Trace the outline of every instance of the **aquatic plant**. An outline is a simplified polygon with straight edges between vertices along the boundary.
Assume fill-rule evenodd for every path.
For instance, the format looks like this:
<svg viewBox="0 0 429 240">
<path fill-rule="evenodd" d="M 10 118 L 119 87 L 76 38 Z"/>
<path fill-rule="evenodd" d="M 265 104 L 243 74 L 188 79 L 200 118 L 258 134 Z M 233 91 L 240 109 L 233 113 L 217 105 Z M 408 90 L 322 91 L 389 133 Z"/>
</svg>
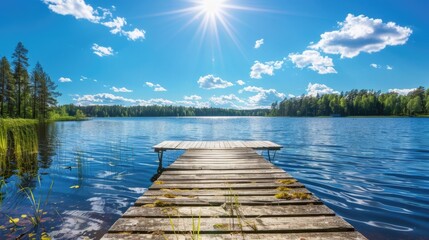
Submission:
<svg viewBox="0 0 429 240">
<path fill-rule="evenodd" d="M 13 159 L 19 172 L 17 174 L 21 175 L 28 172 L 34 172 L 37 167 L 38 138 L 36 128 L 37 121 L 25 119 L 0 119 L 0 173 L 5 172 L 9 167 Z"/>
<path fill-rule="evenodd" d="M 42 217 L 45 212 L 43 212 L 43 208 L 47 206 L 50 195 L 51 194 L 54 182 L 52 181 L 49 188 L 48 192 L 42 204 L 42 197 L 41 195 L 36 199 L 31 188 L 25 187 L 21 187 L 20 190 L 21 191 L 25 193 L 30 202 L 31 206 L 33 210 L 33 214 L 30 218 L 31 223 L 35 226 L 39 225 L 41 223 Z M 38 178 L 39 186 L 41 187 L 40 175 Z"/>
</svg>

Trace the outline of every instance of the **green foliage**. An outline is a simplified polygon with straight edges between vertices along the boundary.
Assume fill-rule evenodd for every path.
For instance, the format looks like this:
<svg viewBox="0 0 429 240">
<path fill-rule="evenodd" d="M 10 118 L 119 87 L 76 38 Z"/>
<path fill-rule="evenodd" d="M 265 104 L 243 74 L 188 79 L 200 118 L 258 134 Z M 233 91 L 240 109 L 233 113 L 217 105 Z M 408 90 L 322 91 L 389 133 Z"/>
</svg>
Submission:
<svg viewBox="0 0 429 240">
<path fill-rule="evenodd" d="M 367 90 L 353 90 L 349 92 L 339 94 L 326 94 L 322 96 L 304 96 L 287 99 L 279 103 L 278 107 L 271 111 L 270 115 L 281 116 L 328 116 L 332 115 L 351 116 L 411 116 L 429 114 L 429 91 L 424 89 L 424 87 L 420 87 L 405 96 L 394 93 L 384 93 Z"/>
<path fill-rule="evenodd" d="M 38 119 L 44 121 L 48 118 L 50 112 L 57 103 L 56 98 L 61 95 L 56 90 L 56 84 L 52 81 L 47 73 L 43 70 L 42 66 L 38 63 L 36 65 L 30 76 L 27 70 L 28 65 L 28 51 L 20 41 L 16 47 L 12 56 L 13 62 L 13 71 L 11 71 L 11 67 L 5 56 L 2 59 L 0 65 L 0 117 L 19 118 L 29 118 Z"/>
<path fill-rule="evenodd" d="M 132 106 L 128 107 L 116 105 L 112 106 L 99 105 L 87 106 L 78 106 L 70 104 L 55 108 L 56 112 L 62 111 L 63 107 L 69 116 L 76 116 L 77 118 L 94 117 L 149 117 L 168 116 L 172 117 L 181 116 L 264 116 L 268 115 L 269 109 L 240 110 L 234 109 L 210 108 L 201 108 L 177 106 Z"/>
</svg>

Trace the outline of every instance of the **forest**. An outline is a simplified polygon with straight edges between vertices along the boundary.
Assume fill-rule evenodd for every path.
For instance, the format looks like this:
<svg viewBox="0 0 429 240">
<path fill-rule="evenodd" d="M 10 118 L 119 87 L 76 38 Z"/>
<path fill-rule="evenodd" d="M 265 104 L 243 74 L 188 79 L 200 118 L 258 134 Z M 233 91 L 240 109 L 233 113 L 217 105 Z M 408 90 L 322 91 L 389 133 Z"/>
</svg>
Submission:
<svg viewBox="0 0 429 240">
<path fill-rule="evenodd" d="M 78 106 L 71 104 L 58 107 L 55 111 L 60 115 L 78 116 L 83 114 L 88 117 L 144 117 L 167 116 L 173 117 L 180 116 L 265 116 L 269 115 L 270 111 L 269 109 L 262 109 L 242 110 L 234 109 L 212 108 L 201 108 L 178 106 L 160 106 L 156 105 L 148 106 L 132 106 L 128 107 L 117 105 L 112 106 L 102 105 L 82 106 Z"/>
<path fill-rule="evenodd" d="M 276 102 L 272 104 L 270 114 L 272 116 L 352 116 L 406 116 L 429 115 L 429 89 L 425 90 L 425 87 L 419 87 L 405 95 L 401 95 L 395 92 L 383 93 L 379 91 L 367 90 L 354 90 L 339 94 L 327 94 L 320 96 L 302 96 L 283 100 L 280 103 Z"/>
<path fill-rule="evenodd" d="M 0 118 L 27 118 L 38 119 L 43 121 L 49 119 L 49 114 L 57 103 L 56 98 L 61 95 L 56 89 L 56 85 L 49 76 L 43 69 L 40 63 L 36 64 L 30 73 L 28 71 L 29 64 L 28 51 L 20 41 L 16 47 L 12 57 L 12 67 L 7 58 L 3 56 L 0 63 Z"/>
</svg>

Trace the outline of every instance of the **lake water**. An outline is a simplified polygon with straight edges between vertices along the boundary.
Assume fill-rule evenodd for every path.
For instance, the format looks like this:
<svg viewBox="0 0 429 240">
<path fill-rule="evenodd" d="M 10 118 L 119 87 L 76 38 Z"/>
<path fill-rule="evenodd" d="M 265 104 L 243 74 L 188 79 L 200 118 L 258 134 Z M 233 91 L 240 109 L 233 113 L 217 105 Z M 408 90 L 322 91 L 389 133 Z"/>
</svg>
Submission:
<svg viewBox="0 0 429 240">
<path fill-rule="evenodd" d="M 150 147 L 164 140 L 269 140 L 285 146 L 277 153 L 274 163 L 290 173 L 338 214 L 343 217 L 367 237 L 373 239 L 429 239 L 429 119 L 419 118 L 247 118 L 222 117 L 218 118 L 110 118 L 79 122 L 57 122 L 40 131 L 38 176 L 25 174 L 25 169 L 15 169 L 1 189 L 3 201 L 0 206 L 0 238 L 15 237 L 28 231 L 47 232 L 50 236 L 61 239 L 74 239 L 85 236 L 92 238 L 100 238 L 120 216 L 151 184 L 150 180 L 157 170 L 157 156 Z M 41 199 L 42 224 L 36 229 L 31 230 L 31 224 L 28 219 L 32 214 L 32 206 L 24 191 L 18 190 L 30 186 L 37 202 Z M 165 152 L 166 164 L 171 163 L 181 152 Z M 8 216 L 21 219 L 15 228 L 8 221 Z"/>
</svg>

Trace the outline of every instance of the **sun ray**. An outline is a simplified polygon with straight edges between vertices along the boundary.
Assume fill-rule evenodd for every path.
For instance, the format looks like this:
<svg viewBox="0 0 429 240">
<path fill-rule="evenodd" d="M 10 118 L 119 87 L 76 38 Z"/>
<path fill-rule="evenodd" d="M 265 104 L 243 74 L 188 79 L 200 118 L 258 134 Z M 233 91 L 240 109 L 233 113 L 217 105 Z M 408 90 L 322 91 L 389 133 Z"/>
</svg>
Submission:
<svg viewBox="0 0 429 240">
<path fill-rule="evenodd" d="M 245 55 L 239 40 L 237 32 L 233 25 L 233 22 L 241 22 L 235 13 L 239 11 L 265 12 L 270 10 L 248 6 L 240 5 L 232 3 L 233 0 L 182 0 L 189 5 L 184 8 L 162 13 L 160 15 L 174 15 L 183 18 L 188 18 L 183 25 L 177 31 L 178 34 L 196 23 L 197 27 L 194 36 L 192 36 L 192 41 L 199 37 L 199 49 L 203 49 L 204 44 L 213 52 L 211 54 L 213 59 L 217 55 L 222 58 L 222 44 L 224 41 L 224 36 L 230 39 L 240 52 Z"/>
</svg>

